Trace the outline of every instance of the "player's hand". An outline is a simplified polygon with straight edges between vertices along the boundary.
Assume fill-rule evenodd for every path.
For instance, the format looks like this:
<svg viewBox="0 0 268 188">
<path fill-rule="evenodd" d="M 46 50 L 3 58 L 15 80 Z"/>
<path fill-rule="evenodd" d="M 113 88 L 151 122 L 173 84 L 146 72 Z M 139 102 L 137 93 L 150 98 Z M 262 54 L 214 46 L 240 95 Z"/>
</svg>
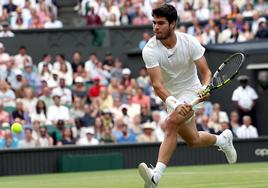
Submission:
<svg viewBox="0 0 268 188">
<path fill-rule="evenodd" d="M 198 97 L 200 98 L 199 102 L 204 102 L 202 101 L 208 100 L 208 99 L 210 95 L 210 93 L 207 93 L 205 96 L 204 93 L 203 93 L 205 89 L 206 91 L 207 86 L 205 85 L 201 87 L 203 88 L 202 89 L 198 91 Z"/>
<path fill-rule="evenodd" d="M 174 96 L 169 96 L 168 98 L 167 96 L 165 103 L 167 107 L 167 111 L 170 112 L 175 110 L 175 109 L 179 104 L 179 102 L 177 100 Z"/>
<path fill-rule="evenodd" d="M 191 105 L 189 104 L 184 103 L 186 104 L 181 104 L 176 107 L 175 110 L 175 111 L 178 115 L 183 117 L 184 119 L 185 120 L 189 118 L 193 115 L 194 112 Z"/>
</svg>

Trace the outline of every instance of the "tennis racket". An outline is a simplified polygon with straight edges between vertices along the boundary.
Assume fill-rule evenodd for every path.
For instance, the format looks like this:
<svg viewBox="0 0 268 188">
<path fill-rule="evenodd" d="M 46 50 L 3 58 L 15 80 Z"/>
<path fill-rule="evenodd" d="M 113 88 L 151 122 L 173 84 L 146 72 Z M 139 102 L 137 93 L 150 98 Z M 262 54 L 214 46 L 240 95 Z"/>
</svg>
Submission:
<svg viewBox="0 0 268 188">
<path fill-rule="evenodd" d="M 216 89 L 221 88 L 227 84 L 231 82 L 238 73 L 242 66 L 245 59 L 245 56 L 241 53 L 235 53 L 229 57 L 222 63 L 214 74 L 210 83 L 201 93 L 202 96 L 204 96 Z M 198 104 L 200 99 L 200 97 L 199 97 L 195 99 L 191 102 L 191 104 L 192 106 Z"/>
</svg>

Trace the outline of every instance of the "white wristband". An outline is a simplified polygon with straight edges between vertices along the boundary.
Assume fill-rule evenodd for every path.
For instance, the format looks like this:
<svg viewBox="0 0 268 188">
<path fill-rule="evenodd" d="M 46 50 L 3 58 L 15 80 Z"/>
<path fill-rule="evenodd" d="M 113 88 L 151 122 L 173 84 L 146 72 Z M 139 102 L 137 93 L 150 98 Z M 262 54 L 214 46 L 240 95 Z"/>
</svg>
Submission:
<svg viewBox="0 0 268 188">
<path fill-rule="evenodd" d="M 174 96 L 170 96 L 166 98 L 165 102 L 168 108 L 174 110 L 175 110 L 175 109 L 178 105 L 177 100 Z"/>
</svg>

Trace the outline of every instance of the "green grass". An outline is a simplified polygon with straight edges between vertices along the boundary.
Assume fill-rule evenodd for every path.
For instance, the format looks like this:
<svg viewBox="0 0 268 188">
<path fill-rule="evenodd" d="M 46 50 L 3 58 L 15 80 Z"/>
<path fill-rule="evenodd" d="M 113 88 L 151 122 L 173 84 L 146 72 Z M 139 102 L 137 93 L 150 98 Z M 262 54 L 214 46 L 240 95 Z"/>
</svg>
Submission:
<svg viewBox="0 0 268 188">
<path fill-rule="evenodd" d="M 268 163 L 240 163 L 242 164 L 228 165 L 215 165 L 195 166 L 173 167 L 169 167 L 166 171 L 159 185 L 159 188 L 202 188 L 200 187 L 209 188 L 268 188 Z M 23 176 L 0 177 L 0 187 L 3 188 L 139 188 L 143 187 L 143 182 L 139 176 L 136 169 L 129 170 L 123 170 L 103 171 L 95 172 L 73 173 L 62 173 L 41 175 Z"/>
</svg>

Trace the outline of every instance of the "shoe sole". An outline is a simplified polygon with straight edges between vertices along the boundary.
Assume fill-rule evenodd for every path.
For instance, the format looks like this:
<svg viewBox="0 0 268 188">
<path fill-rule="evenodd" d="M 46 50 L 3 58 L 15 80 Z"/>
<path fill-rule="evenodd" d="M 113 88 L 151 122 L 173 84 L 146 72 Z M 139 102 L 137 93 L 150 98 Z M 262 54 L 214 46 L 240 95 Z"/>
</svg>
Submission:
<svg viewBox="0 0 268 188">
<path fill-rule="evenodd" d="M 151 180 L 149 176 L 147 175 L 149 174 L 147 165 L 144 163 L 140 163 L 138 169 L 140 175 L 144 181 L 145 183 L 144 188 L 150 188 Z"/>
</svg>

